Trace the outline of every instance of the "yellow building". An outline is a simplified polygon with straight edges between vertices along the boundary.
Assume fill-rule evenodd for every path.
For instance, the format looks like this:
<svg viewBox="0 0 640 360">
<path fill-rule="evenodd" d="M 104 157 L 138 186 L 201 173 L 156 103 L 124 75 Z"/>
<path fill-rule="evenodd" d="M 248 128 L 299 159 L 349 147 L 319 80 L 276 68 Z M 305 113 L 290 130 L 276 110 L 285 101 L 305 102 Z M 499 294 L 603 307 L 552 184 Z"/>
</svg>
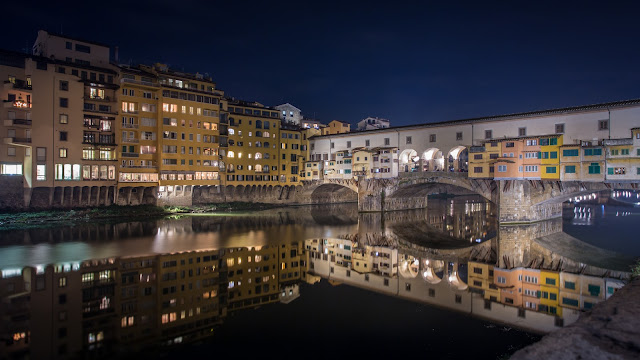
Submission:
<svg viewBox="0 0 640 360">
<path fill-rule="evenodd" d="M 489 264 L 472 261 L 468 261 L 468 284 L 471 290 L 475 290 L 483 294 L 484 299 L 500 302 L 500 291 L 494 282 L 494 266 Z"/>
<path fill-rule="evenodd" d="M 495 162 L 500 155 L 501 147 L 499 143 L 495 141 L 487 142 L 482 146 L 475 146 L 470 148 L 469 153 L 469 178 L 493 178 L 495 171 Z"/>
<path fill-rule="evenodd" d="M 337 120 L 332 120 L 326 127 L 322 128 L 322 135 L 331 135 L 345 133 L 349 133 L 350 131 L 350 127 L 351 127 L 350 123 L 344 122 Z"/>
<path fill-rule="evenodd" d="M 558 272 L 546 270 L 540 270 L 540 304 L 538 310 L 544 312 L 562 317 L 562 309 L 559 304 L 560 304 L 560 276 Z"/>
<path fill-rule="evenodd" d="M 278 245 L 270 245 L 261 247 L 225 249 L 222 258 L 227 274 L 228 307 L 230 311 L 279 301 L 279 262 L 278 253 L 279 249 Z"/>
<path fill-rule="evenodd" d="M 154 187 L 159 185 L 159 164 L 162 160 L 162 153 L 159 148 L 162 126 L 159 120 L 159 115 L 161 108 L 159 101 L 161 91 L 157 76 L 150 68 L 142 66 L 138 67 L 121 67 L 121 88 L 119 97 L 121 110 L 120 119 L 116 124 L 116 133 L 118 137 L 119 149 L 119 188 L 131 186 Z"/>
<path fill-rule="evenodd" d="M 162 90 L 158 102 L 162 107 L 158 109 L 158 123 L 162 131 L 158 135 L 158 144 L 157 151 L 161 151 L 161 160 L 158 164 L 160 175 L 160 187 L 159 192 L 162 197 L 171 196 L 172 191 L 190 195 L 193 186 L 219 185 L 219 144 L 223 142 L 218 128 L 220 121 L 220 100 L 223 95 L 222 91 L 216 89 L 215 84 L 211 79 L 198 74 L 189 74 L 173 71 L 163 64 L 156 64 L 153 68 L 156 73 Z"/>
<path fill-rule="evenodd" d="M 280 146 L 279 169 L 279 181 L 281 185 L 299 185 L 301 180 L 302 171 L 306 157 L 307 141 L 303 139 L 303 133 L 298 127 L 286 127 L 283 125 L 280 132 Z"/>
<path fill-rule="evenodd" d="M 279 111 L 257 103 L 252 103 L 228 99 L 223 99 L 223 107 L 228 113 L 229 128 L 228 133 L 228 149 L 220 154 L 224 160 L 226 168 L 226 177 L 223 185 L 247 186 L 252 185 L 279 185 L 280 125 Z"/>
<path fill-rule="evenodd" d="M 562 135 L 551 135 L 547 137 L 542 137 L 539 139 L 540 151 L 540 156 L 539 156 L 541 165 L 540 174 L 540 178 L 544 180 L 560 179 L 559 164 L 559 152 L 563 137 Z"/>
</svg>

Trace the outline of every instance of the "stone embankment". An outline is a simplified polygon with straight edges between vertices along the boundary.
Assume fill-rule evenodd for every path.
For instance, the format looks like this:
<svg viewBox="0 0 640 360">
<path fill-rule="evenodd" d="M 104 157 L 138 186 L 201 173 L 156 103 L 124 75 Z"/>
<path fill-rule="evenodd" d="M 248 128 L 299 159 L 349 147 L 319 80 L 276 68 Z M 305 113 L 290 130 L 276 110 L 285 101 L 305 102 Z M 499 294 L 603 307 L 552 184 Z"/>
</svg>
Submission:
<svg viewBox="0 0 640 360">
<path fill-rule="evenodd" d="M 589 312 L 583 313 L 575 323 L 545 336 L 542 340 L 518 351 L 509 359 L 514 360 L 567 359 L 640 359 L 640 278 L 636 278 L 606 301 L 598 304 Z"/>
</svg>

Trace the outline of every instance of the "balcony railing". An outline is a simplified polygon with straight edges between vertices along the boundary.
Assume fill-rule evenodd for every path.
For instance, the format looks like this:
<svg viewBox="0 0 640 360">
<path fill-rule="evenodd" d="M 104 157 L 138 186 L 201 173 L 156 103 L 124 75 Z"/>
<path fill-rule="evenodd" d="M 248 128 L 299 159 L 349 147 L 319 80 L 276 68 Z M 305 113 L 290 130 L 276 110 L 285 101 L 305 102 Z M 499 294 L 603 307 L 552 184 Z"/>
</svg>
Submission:
<svg viewBox="0 0 640 360">
<path fill-rule="evenodd" d="M 20 100 L 8 101 L 10 100 L 3 100 L 3 104 L 4 108 L 11 108 L 16 109 L 27 110 L 31 108 L 31 103 Z"/>
<path fill-rule="evenodd" d="M 32 139 L 30 138 L 8 137 L 6 138 L 5 139 L 5 144 L 30 144 L 32 141 Z"/>
<path fill-rule="evenodd" d="M 13 126 L 17 125 L 30 126 L 32 125 L 32 120 L 28 119 L 8 119 L 10 120 L 5 120 L 4 123 L 5 126 Z"/>
<path fill-rule="evenodd" d="M 96 140 L 84 139 L 83 142 L 83 144 L 99 145 L 108 146 L 116 146 L 116 144 L 114 140 Z"/>
<path fill-rule="evenodd" d="M 121 155 L 122 157 L 135 158 L 139 157 L 139 154 L 137 153 L 132 153 L 125 152 L 121 153 Z"/>
<path fill-rule="evenodd" d="M 151 82 L 135 80 L 123 78 L 121 78 L 121 82 L 126 83 L 134 84 L 152 87 L 160 87 L 160 84 Z"/>
<path fill-rule="evenodd" d="M 131 138 L 124 138 L 123 137 L 122 142 L 127 143 L 139 143 L 139 139 Z"/>
<path fill-rule="evenodd" d="M 93 106 L 91 106 L 95 104 L 89 104 L 85 103 L 84 106 L 84 111 L 88 111 L 93 112 L 108 114 L 117 115 L 118 113 L 117 111 L 113 111 L 111 107 L 106 108 L 102 108 Z"/>
<path fill-rule="evenodd" d="M 137 124 L 132 124 L 126 123 L 122 123 L 122 128 L 132 128 L 136 129 L 140 126 Z"/>
<path fill-rule="evenodd" d="M 93 97 L 89 95 L 85 95 L 84 98 L 86 100 L 95 101 L 114 102 L 115 102 L 115 100 L 108 96 L 100 97 L 96 97 L 98 96 Z"/>
<path fill-rule="evenodd" d="M 32 90 L 32 86 L 27 84 L 25 81 L 15 79 L 17 80 L 14 82 L 7 80 L 4 81 L 5 87 L 7 87 L 18 90 L 23 90 L 30 91 Z"/>
<path fill-rule="evenodd" d="M 155 169 L 158 167 L 154 165 L 123 165 L 122 168 L 132 168 L 149 169 Z"/>
</svg>

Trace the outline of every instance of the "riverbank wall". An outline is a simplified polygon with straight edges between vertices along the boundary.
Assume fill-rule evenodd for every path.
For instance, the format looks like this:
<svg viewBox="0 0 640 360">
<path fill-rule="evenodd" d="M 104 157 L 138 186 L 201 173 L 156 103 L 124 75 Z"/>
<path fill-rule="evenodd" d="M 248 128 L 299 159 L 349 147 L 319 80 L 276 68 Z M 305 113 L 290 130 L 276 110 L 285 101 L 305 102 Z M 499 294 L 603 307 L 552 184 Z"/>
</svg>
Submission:
<svg viewBox="0 0 640 360">
<path fill-rule="evenodd" d="M 516 352 L 510 359 L 514 360 L 563 359 L 640 359 L 640 353 L 640 291 L 640 278 L 636 278 L 615 293 L 606 301 L 596 304 L 592 310 L 582 314 L 575 323 L 551 333 L 546 336 L 540 341 Z"/>
<path fill-rule="evenodd" d="M 113 186 L 53 187 L 25 188 L 22 182 L 4 178 L 0 188 L 0 211 L 10 212 L 40 210 L 47 210 L 81 208 L 89 208 L 114 205 L 129 206 L 143 205 L 164 206 L 190 206 L 233 202 L 264 203 L 282 205 L 309 204 L 327 204 L 353 202 L 357 202 L 357 193 L 350 191 L 330 191 L 318 190 L 310 193 L 301 186 L 264 186 L 260 185 L 242 186 L 174 186 L 152 187 L 119 187 Z"/>
</svg>

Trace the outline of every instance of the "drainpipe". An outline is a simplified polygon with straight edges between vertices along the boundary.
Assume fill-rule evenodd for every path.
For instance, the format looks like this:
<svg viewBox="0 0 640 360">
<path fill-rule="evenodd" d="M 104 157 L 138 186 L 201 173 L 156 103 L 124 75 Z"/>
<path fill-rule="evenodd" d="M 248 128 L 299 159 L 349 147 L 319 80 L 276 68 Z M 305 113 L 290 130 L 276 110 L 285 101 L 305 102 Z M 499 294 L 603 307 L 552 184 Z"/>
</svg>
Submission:
<svg viewBox="0 0 640 360">
<path fill-rule="evenodd" d="M 612 126 L 610 113 L 610 109 L 608 107 L 607 111 L 608 109 L 608 129 L 609 135 L 608 133 L 608 138 L 611 139 L 611 126 Z"/>
<path fill-rule="evenodd" d="M 471 146 L 474 146 L 474 126 L 472 122 L 471 127 L 472 131 Z"/>
</svg>

